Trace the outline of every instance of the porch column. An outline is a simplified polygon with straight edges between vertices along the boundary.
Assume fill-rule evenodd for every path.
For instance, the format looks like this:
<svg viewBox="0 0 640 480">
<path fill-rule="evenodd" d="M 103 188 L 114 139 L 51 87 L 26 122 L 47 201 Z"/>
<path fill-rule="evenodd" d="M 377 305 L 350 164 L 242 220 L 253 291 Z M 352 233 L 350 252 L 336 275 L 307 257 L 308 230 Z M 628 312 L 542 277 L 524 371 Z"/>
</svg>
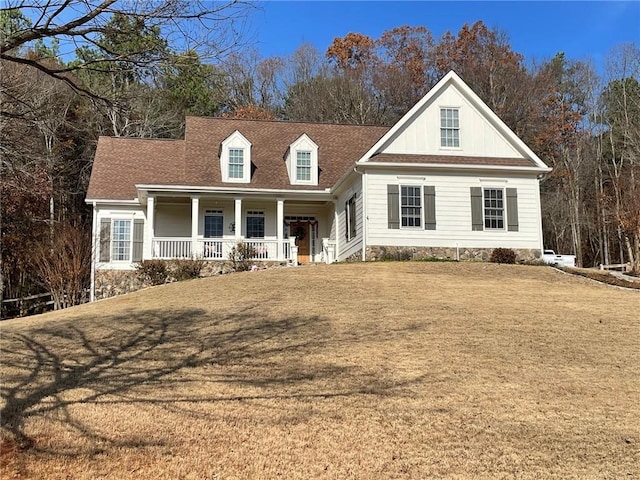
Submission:
<svg viewBox="0 0 640 480">
<path fill-rule="evenodd" d="M 280 262 L 284 260 L 284 242 L 283 244 L 284 237 L 283 233 L 284 217 L 284 199 L 277 199 L 277 215 L 276 219 L 277 247 L 278 251 L 277 258 Z"/>
<path fill-rule="evenodd" d="M 242 235 L 242 199 L 243 198 L 239 197 L 235 199 L 235 236 L 236 242 L 241 241 Z"/>
<path fill-rule="evenodd" d="M 199 213 L 199 197 L 191 197 L 191 239 L 192 243 L 191 250 L 191 255 L 194 259 L 199 256 L 198 247 L 197 237 L 198 233 Z"/>
<path fill-rule="evenodd" d="M 155 231 L 154 219 L 155 207 L 155 198 L 150 195 L 147 198 L 146 225 L 146 229 L 145 236 L 146 240 L 145 244 L 145 249 L 143 253 L 143 259 L 152 259 L 154 255 L 153 254 L 153 246 Z"/>
</svg>

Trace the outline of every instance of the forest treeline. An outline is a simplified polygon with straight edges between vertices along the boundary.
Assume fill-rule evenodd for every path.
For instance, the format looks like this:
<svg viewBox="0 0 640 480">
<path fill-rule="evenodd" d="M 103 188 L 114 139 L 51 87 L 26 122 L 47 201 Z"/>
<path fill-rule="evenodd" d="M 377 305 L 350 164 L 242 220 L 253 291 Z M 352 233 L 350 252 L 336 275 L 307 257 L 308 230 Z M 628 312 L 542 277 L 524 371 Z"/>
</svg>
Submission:
<svg viewBox="0 0 640 480">
<path fill-rule="evenodd" d="M 80 258 L 77 265 L 59 265 L 87 281 L 89 249 L 78 248 L 79 238 L 88 238 L 91 212 L 84 199 L 98 136 L 182 138 L 186 115 L 359 124 L 392 125 L 452 68 L 554 171 L 544 177 L 541 188 L 545 248 L 576 254 L 582 266 L 629 262 L 640 272 L 640 50 L 636 44 L 623 44 L 611 51 L 600 74 L 588 60 L 567 58 L 562 52 L 550 59 L 528 59 L 511 48 L 507 35 L 478 21 L 435 39 L 427 27 L 401 26 L 385 32 L 377 39 L 355 32 L 334 40 L 323 52 L 305 43 L 287 57 L 263 58 L 235 36 L 215 62 L 198 47 L 180 49 L 186 43 L 172 41 L 164 24 L 154 21 L 168 16 L 115 11 L 110 13 L 92 33 L 91 41 L 75 42 L 75 50 L 62 53 L 60 40 L 76 34 L 72 29 L 63 37 L 17 9 L 3 9 L 0 19 L 3 37 L 1 62 L 0 151 L 2 158 L 2 283 L 4 298 L 13 298 L 55 288 L 63 275 L 51 273 L 51 263 L 66 263 L 64 254 L 52 259 L 54 249 Z M 222 22 L 241 14 L 236 11 L 215 21 Z M 74 248 L 60 239 L 73 238 Z"/>
</svg>

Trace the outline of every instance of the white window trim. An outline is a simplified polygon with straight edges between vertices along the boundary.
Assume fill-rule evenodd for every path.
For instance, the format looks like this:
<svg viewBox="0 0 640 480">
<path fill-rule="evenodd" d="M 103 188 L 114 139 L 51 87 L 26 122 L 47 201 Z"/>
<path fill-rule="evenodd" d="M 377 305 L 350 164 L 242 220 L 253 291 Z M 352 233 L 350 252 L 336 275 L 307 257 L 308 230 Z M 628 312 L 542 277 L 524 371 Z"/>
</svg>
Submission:
<svg viewBox="0 0 640 480">
<path fill-rule="evenodd" d="M 318 146 L 307 134 L 303 134 L 290 145 L 287 161 L 289 172 L 290 183 L 293 185 L 318 185 Z M 310 180 L 301 180 L 297 178 L 297 156 L 298 152 L 310 152 Z"/>
<path fill-rule="evenodd" d="M 237 130 L 235 132 L 225 139 L 222 143 L 220 162 L 222 182 L 230 183 L 250 183 L 251 173 L 251 148 L 253 144 Z M 231 178 L 229 175 L 230 150 L 243 150 L 243 176 L 240 178 Z"/>
<path fill-rule="evenodd" d="M 440 150 L 454 151 L 458 151 L 462 150 L 461 122 L 461 106 L 451 105 L 443 105 L 439 106 L 438 113 L 438 120 L 439 124 L 438 133 L 438 143 Z M 443 109 L 454 109 L 458 111 L 458 146 L 442 146 L 442 122 L 441 113 Z"/>
<path fill-rule="evenodd" d="M 482 185 L 482 203 L 483 225 L 483 231 L 500 232 L 504 231 L 505 233 L 507 230 L 507 212 L 506 191 L 505 187 L 498 186 Z M 485 194 L 486 190 L 498 190 L 502 191 L 502 217 L 503 227 L 486 227 L 485 204 Z"/>
<path fill-rule="evenodd" d="M 312 157 L 314 153 L 310 150 L 299 149 L 295 151 L 295 158 L 294 162 L 293 171 L 295 178 L 296 183 L 305 184 L 311 183 L 313 179 L 313 161 Z M 298 155 L 302 153 L 309 153 L 309 166 L 302 166 L 309 169 L 309 179 L 300 179 L 298 176 L 298 168 L 301 166 L 297 163 L 299 162 Z"/>
<path fill-rule="evenodd" d="M 109 263 L 120 264 L 130 264 L 134 261 L 132 260 L 133 254 L 133 243 L 134 217 L 112 217 L 111 220 L 110 230 L 109 253 Z M 130 225 L 129 230 L 129 237 L 128 241 L 129 245 L 129 258 L 124 260 L 118 260 L 114 259 L 113 248 L 115 240 L 114 241 L 115 221 L 128 221 Z"/>
<path fill-rule="evenodd" d="M 406 230 L 424 230 L 425 219 L 424 216 L 424 189 L 422 184 L 410 183 L 403 183 L 399 184 L 399 189 L 398 193 L 399 195 L 398 201 L 399 209 L 399 228 Z M 402 212 L 402 188 L 405 187 L 419 188 L 420 192 L 419 196 L 420 202 L 420 218 L 421 226 L 403 226 L 402 221 L 403 217 Z"/>
</svg>

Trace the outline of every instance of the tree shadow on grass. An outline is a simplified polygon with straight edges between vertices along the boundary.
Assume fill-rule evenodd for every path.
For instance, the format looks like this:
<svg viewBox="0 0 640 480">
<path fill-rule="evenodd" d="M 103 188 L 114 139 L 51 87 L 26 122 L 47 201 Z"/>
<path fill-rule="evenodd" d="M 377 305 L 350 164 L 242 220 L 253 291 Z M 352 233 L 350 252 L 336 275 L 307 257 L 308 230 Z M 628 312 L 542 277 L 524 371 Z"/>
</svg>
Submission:
<svg viewBox="0 0 640 480">
<path fill-rule="evenodd" d="M 119 441 L 102 434 L 88 422 L 76 417 L 72 407 L 79 404 L 122 405 L 160 405 L 179 414 L 195 415 L 203 413 L 189 410 L 190 402 L 207 402 L 287 398 L 344 396 L 358 394 L 383 394 L 385 390 L 399 386 L 383 379 L 369 378 L 364 382 L 348 368 L 326 360 L 306 364 L 301 360 L 311 352 L 320 352 L 327 342 L 335 341 L 327 321 L 317 316 L 295 317 L 271 317 L 263 315 L 259 306 L 250 306 L 231 315 L 215 315 L 200 309 L 131 311 L 121 315 L 57 322 L 45 327 L 4 332 L 2 338 L 2 405 L 0 416 L 3 433 L 23 449 L 34 447 L 34 441 L 25 432 L 25 424 L 30 418 L 43 417 L 52 418 L 93 443 L 106 443 L 122 447 L 158 445 L 152 440 Z M 216 388 L 233 383 L 235 394 L 220 395 Z M 184 388 L 188 382 L 199 384 L 194 390 Z"/>
</svg>

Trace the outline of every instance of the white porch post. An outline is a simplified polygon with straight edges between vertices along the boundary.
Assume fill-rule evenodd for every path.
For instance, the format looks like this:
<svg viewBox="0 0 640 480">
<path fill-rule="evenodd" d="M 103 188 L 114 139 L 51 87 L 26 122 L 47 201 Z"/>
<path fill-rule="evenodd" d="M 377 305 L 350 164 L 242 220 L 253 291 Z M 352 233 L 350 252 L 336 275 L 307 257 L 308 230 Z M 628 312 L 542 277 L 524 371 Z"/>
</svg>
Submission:
<svg viewBox="0 0 640 480">
<path fill-rule="evenodd" d="M 143 259 L 153 259 L 153 242 L 155 231 L 154 221 L 155 199 L 152 195 L 147 196 L 146 229 L 145 236 L 146 240 L 144 244 L 145 248 L 143 254 Z"/>
<path fill-rule="evenodd" d="M 199 197 L 192 197 L 191 200 L 191 239 L 192 240 L 191 255 L 195 259 L 198 255 L 198 246 L 197 237 L 198 233 L 199 213 Z"/>
<path fill-rule="evenodd" d="M 242 198 L 238 197 L 239 198 L 235 198 L 235 236 L 236 242 L 241 241 L 242 237 Z"/>
<path fill-rule="evenodd" d="M 283 233 L 284 217 L 284 199 L 277 199 L 277 214 L 276 219 L 277 247 L 278 251 L 277 258 L 280 261 L 284 260 L 284 242 L 283 244 L 284 237 Z"/>
</svg>

